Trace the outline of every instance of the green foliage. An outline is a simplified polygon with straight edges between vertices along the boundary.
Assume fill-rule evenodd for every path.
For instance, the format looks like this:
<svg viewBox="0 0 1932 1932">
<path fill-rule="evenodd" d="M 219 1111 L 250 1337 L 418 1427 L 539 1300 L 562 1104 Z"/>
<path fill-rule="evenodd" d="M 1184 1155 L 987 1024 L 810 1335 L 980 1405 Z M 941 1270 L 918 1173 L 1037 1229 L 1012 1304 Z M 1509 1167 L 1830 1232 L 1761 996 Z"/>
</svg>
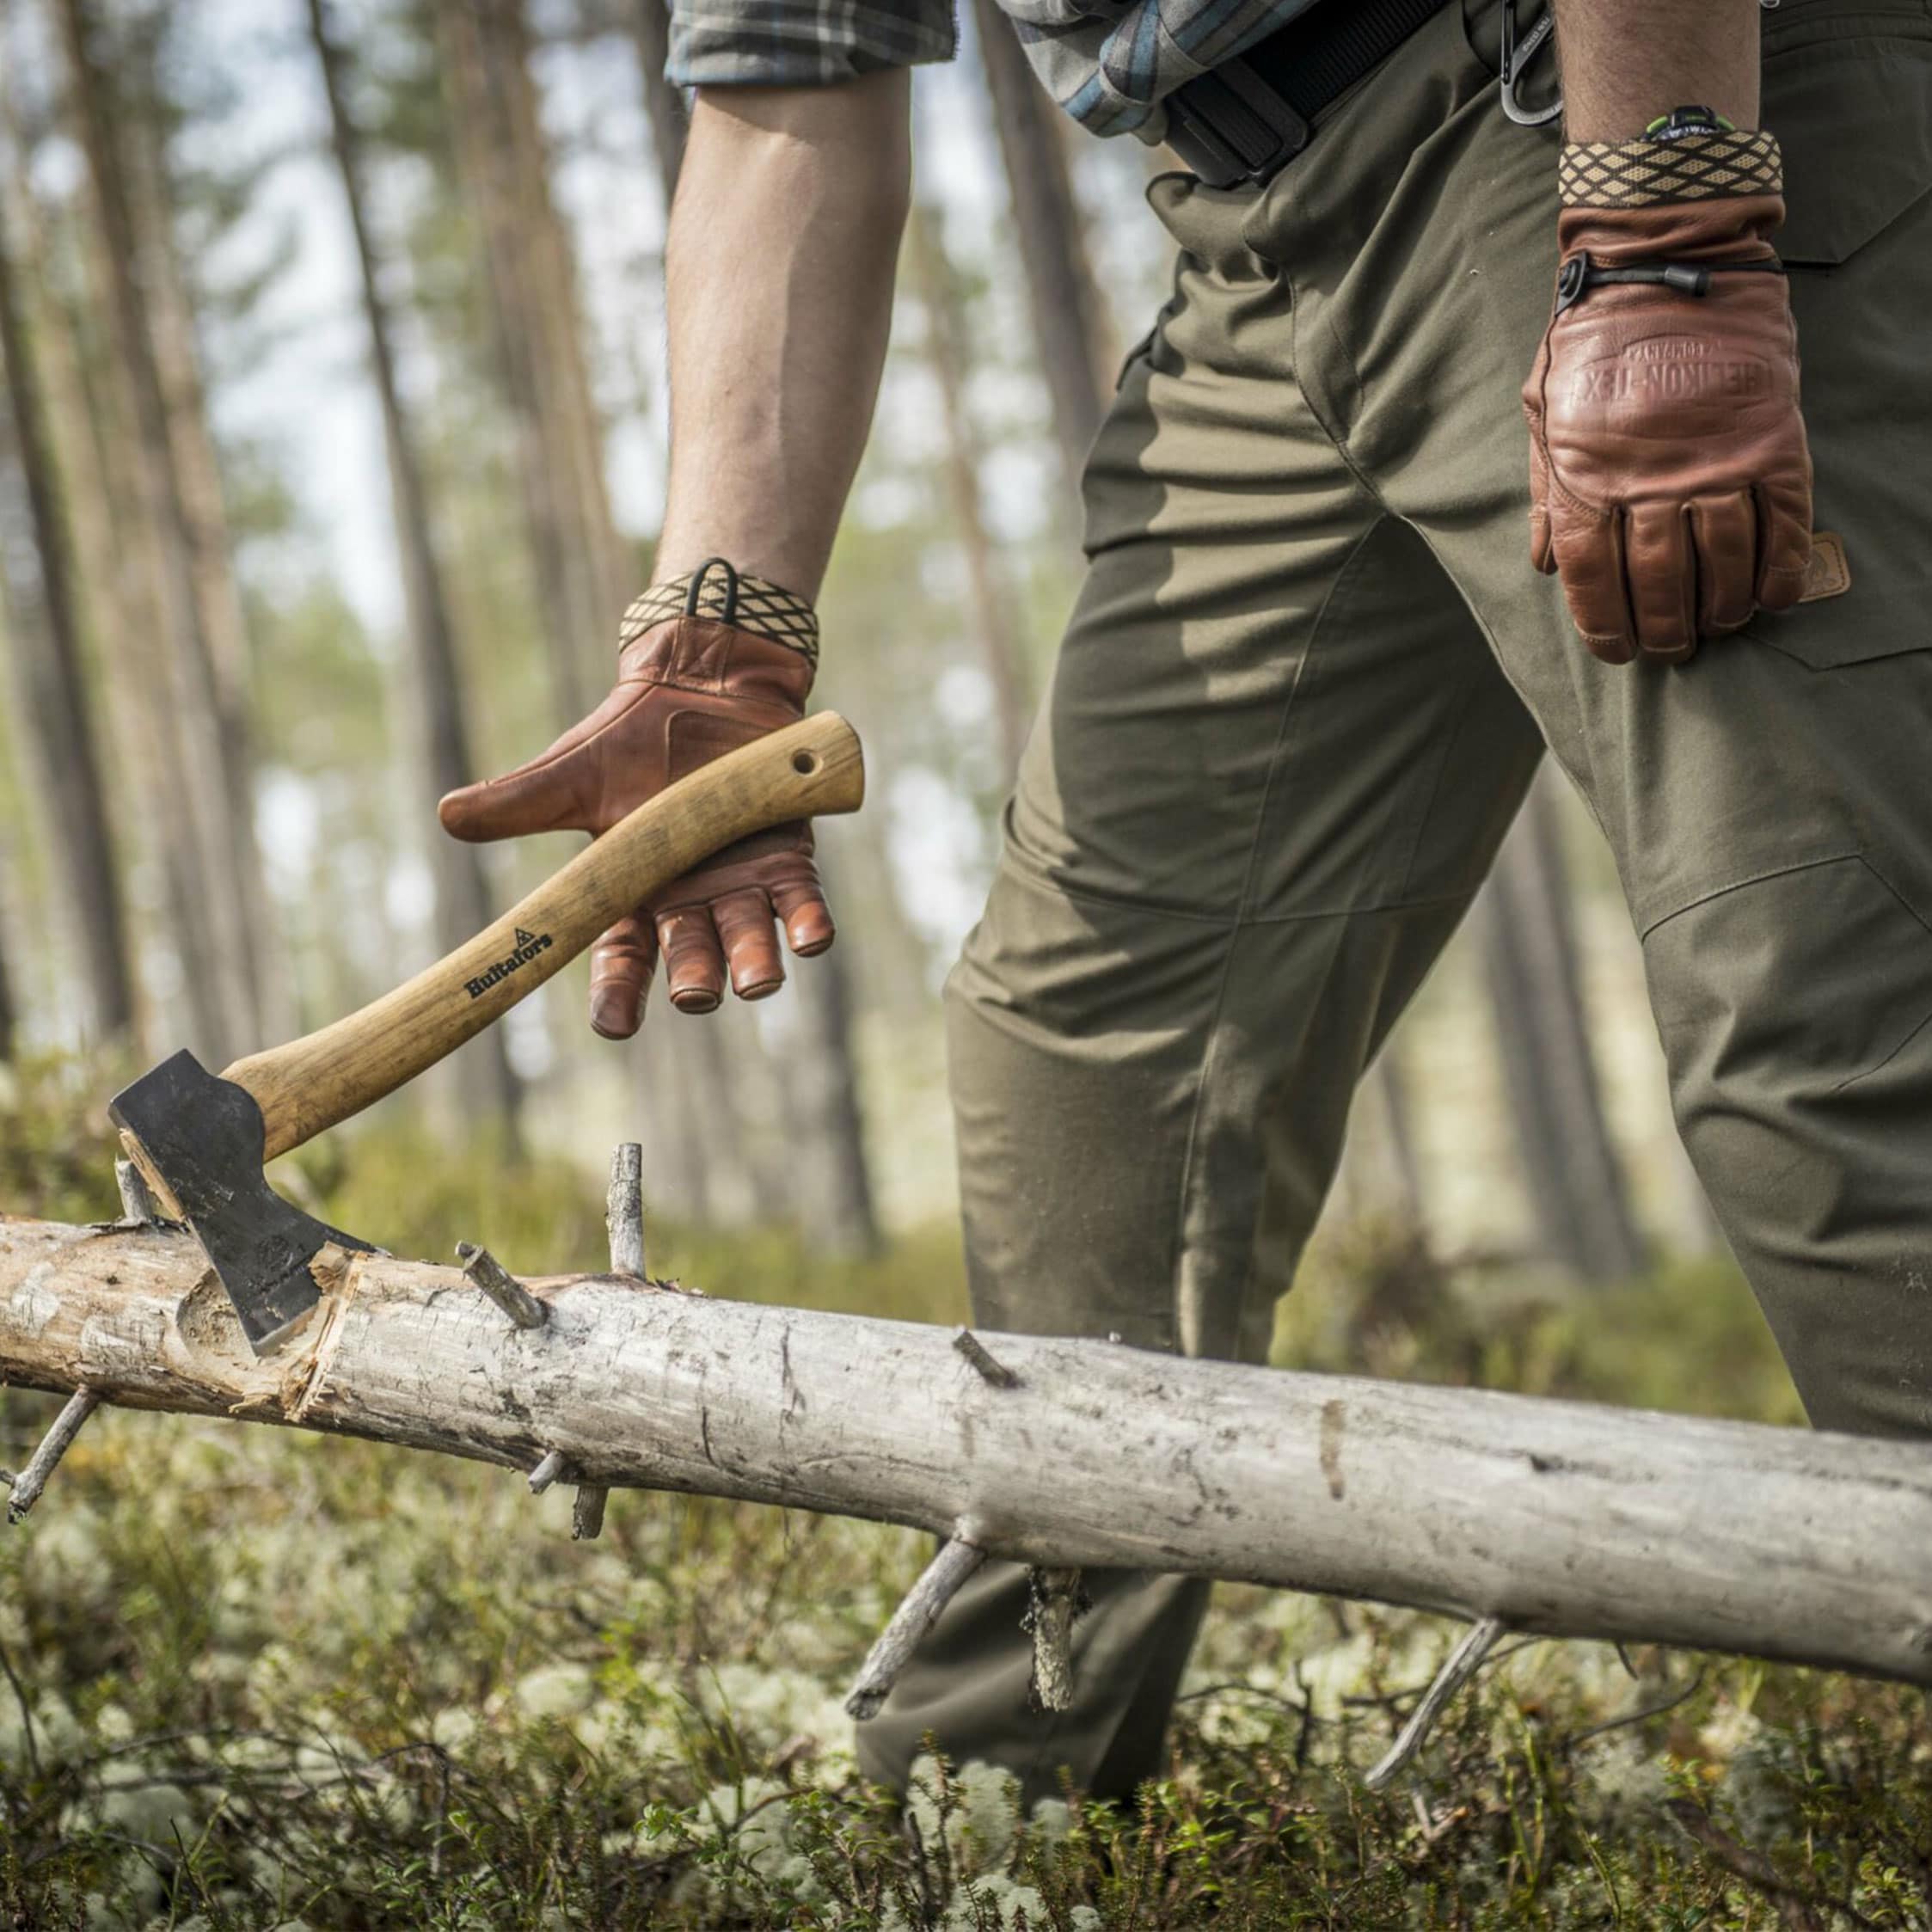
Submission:
<svg viewBox="0 0 1932 1932">
<path fill-rule="evenodd" d="M 0 1537 L 0 1909 L 14 1926 L 378 1929 L 690 1927 L 1147 1932 L 1181 1927 L 1280 1928 L 1923 1928 L 1932 1923 L 1932 1739 L 1922 1693 L 1745 1662 L 1546 1641 L 1505 1646 L 1394 1791 L 1372 1795 L 1360 1783 L 1456 1635 L 1436 1619 L 1246 1588 L 1223 1590 L 1183 1695 L 1168 1775 L 1130 1815 L 1068 1797 L 1021 1815 L 999 1773 L 928 1762 L 905 1807 L 859 1781 L 839 1699 L 863 1649 L 924 1558 L 923 1539 L 891 1529 L 695 1499 L 619 1495 L 600 1542 L 572 1543 L 561 1493 L 535 1501 L 504 1473 L 370 1444 L 113 1411 L 89 1425 L 28 1526 Z M 1757 1317 L 1715 1273 L 1498 1315 L 1487 1342 L 1480 1282 L 1442 1283 L 1362 1235 L 1316 1257 L 1297 1352 L 1356 1346 L 1350 1365 L 1457 1376 L 1501 1365 L 1543 1387 L 1647 1401 L 1696 1398 L 1685 1359 L 1751 1360 Z M 466 1234 L 524 1267 L 593 1264 L 604 1243 L 599 1188 L 564 1164 L 455 1156 L 405 1125 L 311 1154 L 291 1185 L 400 1249 L 440 1254 Z M 960 1305 L 952 1236 L 902 1243 L 865 1272 L 833 1271 L 776 1236 L 741 1241 L 653 1230 L 654 1266 L 733 1294 L 941 1317 Z M 15 1210 L 105 1213 L 99 1076 L 48 1067 L 19 1073 L 0 1107 L 0 1196 Z M 49 1400 L 0 1397 L 0 1460 L 18 1464 L 52 1408 Z M 1679 1347 L 1645 1339 L 1667 1307 Z M 1739 1388 L 1781 1401 L 1769 1378 L 1738 1375 Z"/>
</svg>

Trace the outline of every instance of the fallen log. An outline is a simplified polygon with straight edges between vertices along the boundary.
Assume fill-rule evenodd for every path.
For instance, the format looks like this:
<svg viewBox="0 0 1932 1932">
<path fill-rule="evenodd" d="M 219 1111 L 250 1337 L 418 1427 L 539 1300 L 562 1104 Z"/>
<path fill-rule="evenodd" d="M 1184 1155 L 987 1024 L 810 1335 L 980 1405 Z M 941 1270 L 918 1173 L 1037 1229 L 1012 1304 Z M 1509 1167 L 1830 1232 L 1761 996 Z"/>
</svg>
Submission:
<svg viewBox="0 0 1932 1932">
<path fill-rule="evenodd" d="M 457 1268 L 325 1250 L 327 1290 L 314 1318 L 278 1355 L 257 1361 L 196 1244 L 182 1232 L 0 1220 L 0 1379 L 132 1407 L 275 1422 L 473 1457 L 529 1471 L 554 1457 L 579 1484 L 706 1493 L 904 1524 L 1044 1569 L 1150 1567 L 1408 1604 L 1518 1630 L 1730 1650 L 1932 1684 L 1932 1447 L 1512 1396 L 1184 1360 L 1113 1344 L 990 1334 L 965 1352 L 944 1328 L 737 1303 L 667 1291 L 617 1274 L 525 1280 L 549 1314 L 537 1328 L 517 1326 Z"/>
</svg>

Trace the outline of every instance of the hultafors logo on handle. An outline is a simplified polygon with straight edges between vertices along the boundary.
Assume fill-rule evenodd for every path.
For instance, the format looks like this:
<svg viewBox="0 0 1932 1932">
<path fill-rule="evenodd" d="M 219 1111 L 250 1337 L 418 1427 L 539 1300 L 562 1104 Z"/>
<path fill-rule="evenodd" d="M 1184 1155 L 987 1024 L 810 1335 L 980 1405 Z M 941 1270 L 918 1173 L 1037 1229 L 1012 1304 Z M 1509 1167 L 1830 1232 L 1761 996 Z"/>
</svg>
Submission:
<svg viewBox="0 0 1932 1932">
<path fill-rule="evenodd" d="M 534 935 L 519 927 L 515 929 L 516 950 L 494 964 L 481 974 L 465 982 L 471 1000 L 476 999 L 551 948 L 553 941 L 550 934 Z"/>
</svg>

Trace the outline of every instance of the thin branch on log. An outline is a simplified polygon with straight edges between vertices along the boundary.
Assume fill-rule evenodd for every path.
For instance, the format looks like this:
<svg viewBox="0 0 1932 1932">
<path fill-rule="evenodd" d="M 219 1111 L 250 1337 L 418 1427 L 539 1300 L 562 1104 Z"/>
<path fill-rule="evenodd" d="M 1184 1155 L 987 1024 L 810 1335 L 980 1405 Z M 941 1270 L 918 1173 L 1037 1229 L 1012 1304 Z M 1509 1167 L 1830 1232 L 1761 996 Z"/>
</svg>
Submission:
<svg viewBox="0 0 1932 1932">
<path fill-rule="evenodd" d="M 458 1242 L 456 1250 L 467 1278 L 489 1298 L 519 1329 L 532 1330 L 543 1327 L 549 1316 L 544 1304 L 529 1292 L 486 1248 L 466 1242 Z"/>
<path fill-rule="evenodd" d="M 906 1595 L 868 1653 L 844 1706 L 849 1714 L 862 1721 L 875 1716 L 917 1644 L 965 1583 L 984 1562 L 986 1552 L 975 1545 L 956 1536 L 948 1540 Z"/>
<path fill-rule="evenodd" d="M 642 1149 L 640 1143 L 621 1143 L 613 1153 L 607 1201 L 607 1227 L 611 1273 L 641 1280 L 646 1274 L 642 1201 Z"/>
<path fill-rule="evenodd" d="M 647 1277 L 642 1200 L 642 1148 L 640 1143 L 626 1142 L 614 1149 L 607 1199 L 606 1223 L 611 1271 L 614 1275 L 641 1280 Z M 601 1536 L 608 1500 L 608 1488 L 597 1485 L 581 1485 L 573 1501 L 573 1540 L 591 1540 Z"/>
<path fill-rule="evenodd" d="M 1042 1710 L 1058 1713 L 1072 1707 L 1071 1631 L 1076 1618 L 1087 1605 L 1082 1588 L 1082 1573 L 1076 1569 L 1036 1567 L 1029 1573 L 1029 1605 L 1025 1623 L 1033 1638 L 1033 1663 L 1030 1690 L 1033 1700 Z"/>
<path fill-rule="evenodd" d="M 966 1359 L 986 1383 L 997 1388 L 1010 1389 L 1019 1386 L 1019 1377 L 993 1356 L 970 1328 L 960 1328 L 954 1337 L 954 1347 Z"/>
<path fill-rule="evenodd" d="M 24 1469 L 12 1478 L 7 1514 L 9 1524 L 19 1524 L 39 1500 L 46 1482 L 102 1398 L 84 1385 L 76 1390 L 59 1414 Z"/>
<path fill-rule="evenodd" d="M 1381 1790 L 1412 1762 L 1450 1702 L 1474 1675 L 1507 1629 L 1502 1620 L 1491 1616 L 1480 1619 L 1463 1637 L 1416 1707 L 1390 1748 L 1366 1775 L 1364 1782 L 1371 1790 Z"/>
<path fill-rule="evenodd" d="M 572 1536 L 573 1540 L 593 1540 L 601 1535 L 609 1492 L 604 1486 L 586 1484 L 577 1487 L 573 1502 Z"/>
<path fill-rule="evenodd" d="M 528 1486 L 532 1495 L 542 1494 L 564 1475 L 568 1467 L 567 1460 L 561 1451 L 553 1450 L 546 1454 L 528 1475 Z"/>
<path fill-rule="evenodd" d="M 536 1282 L 550 1316 L 540 1339 L 514 1328 L 457 1271 L 376 1253 L 331 1253 L 318 1313 L 273 1359 L 255 1360 L 199 1245 L 180 1230 L 107 1231 L 0 1218 L 0 1381 L 68 1392 L 83 1385 L 117 1406 L 263 1420 L 461 1455 L 525 1471 L 554 1450 L 585 1480 L 880 1519 L 953 1537 L 1026 1567 L 1141 1569 L 1212 1576 L 1498 1620 L 1520 1632 L 1722 1650 L 1932 1684 L 1932 1445 L 1201 1360 L 1093 1340 L 1001 1334 L 996 1346 L 1019 1384 L 1001 1389 L 964 1374 L 948 1328 L 640 1290 L 606 1273 Z"/>
</svg>

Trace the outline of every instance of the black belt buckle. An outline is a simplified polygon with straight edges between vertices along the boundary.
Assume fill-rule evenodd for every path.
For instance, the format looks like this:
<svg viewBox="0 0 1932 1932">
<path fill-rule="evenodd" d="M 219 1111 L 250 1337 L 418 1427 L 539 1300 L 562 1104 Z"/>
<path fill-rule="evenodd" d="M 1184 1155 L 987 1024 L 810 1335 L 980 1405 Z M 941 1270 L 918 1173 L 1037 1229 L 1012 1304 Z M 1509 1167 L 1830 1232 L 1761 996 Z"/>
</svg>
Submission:
<svg viewBox="0 0 1932 1932">
<path fill-rule="evenodd" d="M 1245 184 L 1264 185 L 1308 145 L 1312 132 L 1309 122 L 1238 58 L 1190 82 L 1168 96 L 1168 144 L 1210 188 L 1229 188 Z"/>
</svg>

